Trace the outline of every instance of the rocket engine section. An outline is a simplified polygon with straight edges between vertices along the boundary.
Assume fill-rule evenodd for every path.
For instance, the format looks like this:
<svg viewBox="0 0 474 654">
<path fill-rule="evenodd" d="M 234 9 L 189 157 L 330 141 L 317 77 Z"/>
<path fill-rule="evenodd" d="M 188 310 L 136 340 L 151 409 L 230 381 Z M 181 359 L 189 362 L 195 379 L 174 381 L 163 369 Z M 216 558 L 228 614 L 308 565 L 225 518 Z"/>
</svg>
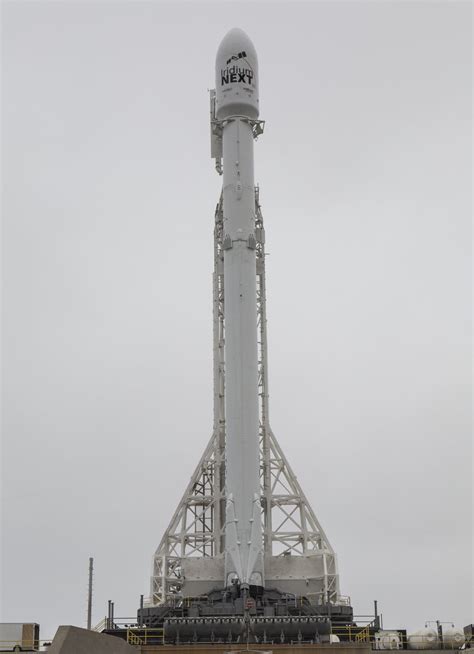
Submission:
<svg viewBox="0 0 474 654">
<path fill-rule="evenodd" d="M 225 406 L 226 426 L 226 478 L 225 587 L 237 583 L 244 587 L 264 585 L 262 532 L 260 494 L 259 450 L 258 374 L 255 238 L 255 202 L 254 189 L 253 122 L 258 116 L 258 66 L 255 48 L 245 33 L 239 29 L 233 29 L 224 38 L 219 47 L 216 60 L 216 119 L 221 122 L 223 167 L 224 263 L 225 366 L 226 382 Z"/>
</svg>

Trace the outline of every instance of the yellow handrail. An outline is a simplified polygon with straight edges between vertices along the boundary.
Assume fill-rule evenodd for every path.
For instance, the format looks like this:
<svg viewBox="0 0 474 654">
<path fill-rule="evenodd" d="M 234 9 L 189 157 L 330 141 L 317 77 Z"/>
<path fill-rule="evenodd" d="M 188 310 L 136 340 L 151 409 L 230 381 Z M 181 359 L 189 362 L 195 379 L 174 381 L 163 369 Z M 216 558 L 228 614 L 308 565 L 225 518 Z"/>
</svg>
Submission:
<svg viewBox="0 0 474 654">
<path fill-rule="evenodd" d="M 140 645 L 145 644 L 144 642 L 132 629 L 128 628 L 127 631 L 127 643 L 133 645 Z"/>
<path fill-rule="evenodd" d="M 163 638 L 164 632 L 163 628 L 156 628 L 138 627 L 132 628 L 128 627 L 127 630 L 127 643 L 133 645 L 144 645 L 151 644 L 149 639 L 155 640 L 156 637 Z"/>
<path fill-rule="evenodd" d="M 365 627 L 349 625 L 333 625 L 331 631 L 332 634 L 346 638 L 350 642 L 371 642 L 370 625 L 366 625 Z"/>
<path fill-rule="evenodd" d="M 370 631 L 368 626 L 361 631 L 356 634 L 355 639 L 356 642 L 370 642 Z"/>
</svg>

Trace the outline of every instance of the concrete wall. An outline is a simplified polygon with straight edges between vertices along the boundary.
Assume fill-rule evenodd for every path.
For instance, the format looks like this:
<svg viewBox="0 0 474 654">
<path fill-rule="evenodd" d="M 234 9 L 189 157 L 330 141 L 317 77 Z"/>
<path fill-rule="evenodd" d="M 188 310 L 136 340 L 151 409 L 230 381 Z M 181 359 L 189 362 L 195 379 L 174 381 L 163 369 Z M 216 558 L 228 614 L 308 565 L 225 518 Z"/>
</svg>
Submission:
<svg viewBox="0 0 474 654">
<path fill-rule="evenodd" d="M 137 649 L 129 645 L 119 638 L 72 626 L 60 626 L 57 631 L 51 646 L 48 650 L 48 654 L 137 654 Z"/>
</svg>

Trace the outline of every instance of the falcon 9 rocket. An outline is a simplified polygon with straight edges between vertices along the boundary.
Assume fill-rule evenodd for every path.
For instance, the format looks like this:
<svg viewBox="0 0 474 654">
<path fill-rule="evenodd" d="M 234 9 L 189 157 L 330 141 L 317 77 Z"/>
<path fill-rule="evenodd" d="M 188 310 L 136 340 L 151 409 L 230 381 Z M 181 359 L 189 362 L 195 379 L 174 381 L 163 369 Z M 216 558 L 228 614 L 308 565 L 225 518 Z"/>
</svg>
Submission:
<svg viewBox="0 0 474 654">
<path fill-rule="evenodd" d="M 226 479 L 225 580 L 227 587 L 233 582 L 263 586 L 263 557 L 260 495 L 258 421 L 257 318 L 255 256 L 255 192 L 253 152 L 254 140 L 252 121 L 259 116 L 258 77 L 258 64 L 255 48 L 245 33 L 239 29 L 233 29 L 225 36 L 218 49 L 216 61 L 216 116 L 222 127 L 224 242 L 224 292 L 226 399 L 225 405 L 226 427 Z"/>
</svg>

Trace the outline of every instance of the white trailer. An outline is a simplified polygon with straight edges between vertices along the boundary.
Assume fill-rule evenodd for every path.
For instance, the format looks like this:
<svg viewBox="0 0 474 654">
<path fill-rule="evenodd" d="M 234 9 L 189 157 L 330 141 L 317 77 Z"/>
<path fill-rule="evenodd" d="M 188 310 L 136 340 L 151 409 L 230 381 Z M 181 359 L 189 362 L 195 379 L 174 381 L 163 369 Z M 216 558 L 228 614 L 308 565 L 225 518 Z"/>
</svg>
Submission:
<svg viewBox="0 0 474 654">
<path fill-rule="evenodd" d="M 39 646 L 39 624 L 35 623 L 0 623 L 0 652 L 10 651 L 17 652 L 36 652 L 40 651 Z"/>
</svg>

